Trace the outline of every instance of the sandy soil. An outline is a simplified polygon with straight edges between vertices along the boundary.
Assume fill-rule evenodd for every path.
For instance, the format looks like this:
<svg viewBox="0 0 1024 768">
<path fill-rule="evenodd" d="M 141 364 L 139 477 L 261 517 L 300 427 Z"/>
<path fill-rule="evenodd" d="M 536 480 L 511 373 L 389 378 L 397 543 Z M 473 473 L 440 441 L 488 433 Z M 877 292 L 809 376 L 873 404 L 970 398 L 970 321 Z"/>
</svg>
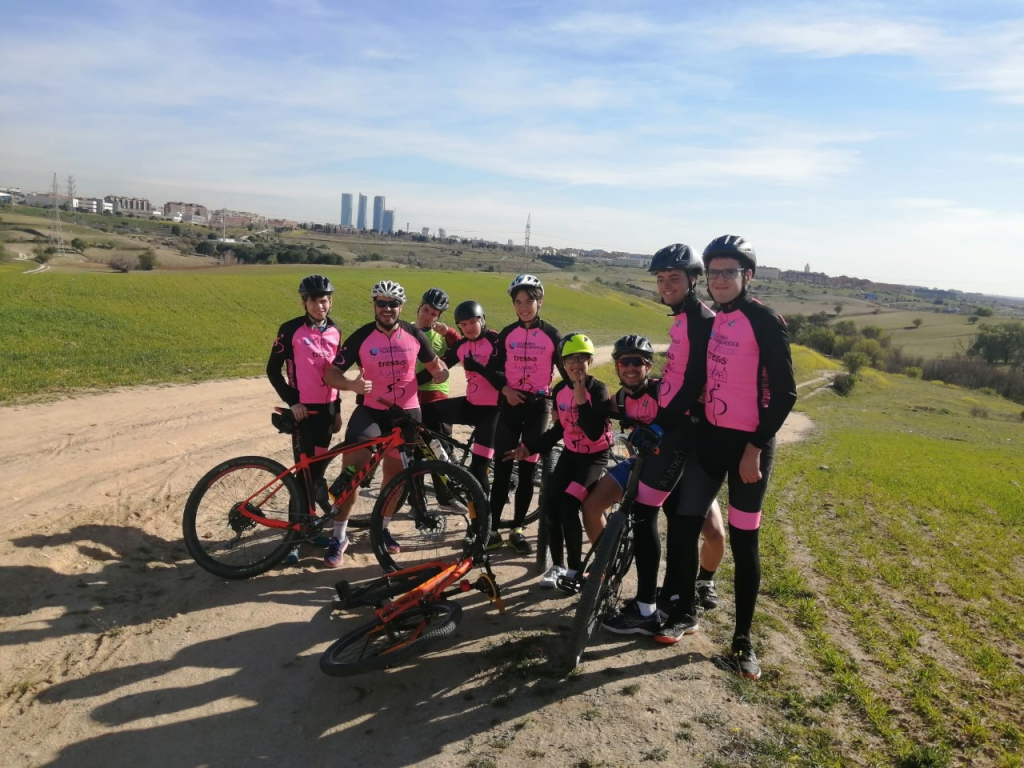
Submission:
<svg viewBox="0 0 1024 768">
<path fill-rule="evenodd" d="M 342 571 L 324 570 L 312 554 L 296 567 L 242 582 L 222 582 L 190 561 L 181 542 L 180 517 L 186 495 L 205 470 L 232 455 L 263 454 L 288 459 L 287 441 L 268 424 L 275 397 L 264 379 L 248 379 L 183 386 L 145 387 L 0 409 L 0 455 L 5 470 L 0 489 L 0 744 L 4 766 L 162 766 L 341 765 L 345 766 L 634 765 L 645 759 L 697 766 L 713 754 L 730 764 L 742 741 L 764 737 L 764 714 L 714 661 L 730 634 L 732 611 L 729 585 L 719 585 L 725 600 L 702 624 L 702 632 L 673 647 L 599 632 L 580 670 L 564 680 L 545 664 L 570 624 L 572 599 L 536 589 L 532 561 L 501 553 L 494 559 L 509 611 L 502 617 L 477 593 L 466 596 L 464 618 L 452 642 L 398 670 L 344 680 L 327 678 L 318 671 L 318 656 L 334 638 L 365 620 L 365 613 L 331 614 L 334 581 L 366 579 L 380 572 L 366 541 L 357 538 Z M 767 665 L 784 665 L 798 652 L 786 638 L 770 637 Z M 805 417 L 795 413 L 784 433 L 785 441 L 811 428 Z"/>
</svg>

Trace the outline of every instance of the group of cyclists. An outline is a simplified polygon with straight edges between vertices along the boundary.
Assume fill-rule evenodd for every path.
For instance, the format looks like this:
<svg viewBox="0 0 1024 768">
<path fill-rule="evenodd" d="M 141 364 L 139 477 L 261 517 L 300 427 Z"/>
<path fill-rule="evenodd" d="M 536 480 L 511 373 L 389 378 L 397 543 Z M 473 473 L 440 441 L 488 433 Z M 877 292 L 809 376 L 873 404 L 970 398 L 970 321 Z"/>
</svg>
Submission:
<svg viewBox="0 0 1024 768">
<path fill-rule="evenodd" d="M 541 578 L 540 587 L 580 585 L 584 533 L 592 545 L 603 530 L 605 511 L 620 500 L 632 468 L 631 459 L 608 469 L 615 418 L 650 438 L 652 425 L 659 426 L 659 450 L 643 465 L 634 506 L 637 595 L 601 624 L 612 633 L 645 635 L 667 645 L 699 630 L 699 613 L 718 606 L 714 577 L 725 553 L 725 525 L 715 497 L 727 484 L 729 541 L 734 560 L 736 621 L 729 657 L 739 675 L 756 680 L 761 675 L 750 632 L 760 581 L 758 537 L 762 507 L 774 457 L 775 436 L 796 400 L 788 336 L 783 318 L 747 294 L 757 266 L 755 248 L 741 236 L 725 235 L 710 242 L 699 258 L 688 245 L 674 244 L 657 251 L 650 264 L 661 300 L 673 317 L 662 377 L 653 379 L 654 345 L 642 335 L 628 334 L 615 341 L 612 355 L 621 388 L 615 393 L 589 373 L 596 347 L 583 332 L 563 334 L 540 317 L 545 294 L 539 278 L 520 274 L 507 287 L 517 320 L 498 332 L 488 329 L 483 307 L 475 300 L 462 301 L 452 311 L 457 331 L 440 320 L 451 304 L 445 291 L 433 287 L 422 296 L 414 324 L 400 318 L 407 296 L 399 283 L 383 279 L 371 288 L 374 319 L 344 338 L 329 316 L 334 288 L 327 277 L 310 274 L 298 286 L 305 313 L 281 326 L 267 365 L 267 376 L 298 422 L 293 450 L 320 456 L 341 428 L 340 390 L 356 393 L 356 406 L 346 425 L 345 443 L 378 437 L 392 430 L 390 408 L 396 406 L 440 432 L 460 423 L 475 427 L 470 470 L 489 496 L 493 524 L 487 549 L 508 546 L 521 555 L 534 551 L 522 528 L 532 504 L 538 459 L 560 441 L 564 448 L 541 493 L 553 567 Z M 343 565 L 353 494 L 340 508 L 326 547 L 325 566 Z M 448 369 L 460 363 L 466 372 L 466 395 L 448 397 Z M 509 498 L 514 460 L 519 480 L 512 497 L 512 528 L 506 542 L 498 527 Z M 666 513 L 666 569 L 659 588 L 661 542 L 658 532 L 658 508 Z M 697 282 L 704 274 L 717 314 L 697 298 Z M 400 458 L 389 455 L 382 464 L 385 484 L 401 467 Z M 370 456 L 364 451 L 344 455 L 344 465 L 362 466 Z M 399 553 L 401 543 L 385 528 L 387 550 Z"/>
</svg>

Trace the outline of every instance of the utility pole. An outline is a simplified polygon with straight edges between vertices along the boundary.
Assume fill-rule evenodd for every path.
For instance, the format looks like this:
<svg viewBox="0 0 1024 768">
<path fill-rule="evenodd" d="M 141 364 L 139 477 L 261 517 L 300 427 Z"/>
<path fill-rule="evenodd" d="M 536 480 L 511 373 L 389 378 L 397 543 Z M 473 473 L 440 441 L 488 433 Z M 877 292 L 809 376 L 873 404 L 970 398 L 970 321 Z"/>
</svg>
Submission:
<svg viewBox="0 0 1024 768">
<path fill-rule="evenodd" d="M 526 259 L 530 260 L 530 244 L 531 214 L 528 214 L 528 217 L 525 230 L 524 247 L 524 254 Z"/>
<path fill-rule="evenodd" d="M 48 242 L 48 246 L 55 248 L 57 256 L 66 256 L 63 238 L 60 218 L 59 189 L 57 179 L 57 175 L 54 171 L 51 192 L 51 199 L 53 203 L 50 219 L 50 228 Z"/>
</svg>

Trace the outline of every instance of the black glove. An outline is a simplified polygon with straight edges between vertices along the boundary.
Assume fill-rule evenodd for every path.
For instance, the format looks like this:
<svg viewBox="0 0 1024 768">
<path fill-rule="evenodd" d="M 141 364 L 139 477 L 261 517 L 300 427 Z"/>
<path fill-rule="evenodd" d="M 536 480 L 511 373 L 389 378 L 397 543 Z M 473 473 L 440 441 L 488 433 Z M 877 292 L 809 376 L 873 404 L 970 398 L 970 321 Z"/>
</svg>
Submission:
<svg viewBox="0 0 1024 768">
<path fill-rule="evenodd" d="M 473 357 L 467 356 L 463 361 L 463 365 L 466 371 L 478 373 L 483 373 L 486 369 L 486 367 L 480 363 Z"/>
</svg>

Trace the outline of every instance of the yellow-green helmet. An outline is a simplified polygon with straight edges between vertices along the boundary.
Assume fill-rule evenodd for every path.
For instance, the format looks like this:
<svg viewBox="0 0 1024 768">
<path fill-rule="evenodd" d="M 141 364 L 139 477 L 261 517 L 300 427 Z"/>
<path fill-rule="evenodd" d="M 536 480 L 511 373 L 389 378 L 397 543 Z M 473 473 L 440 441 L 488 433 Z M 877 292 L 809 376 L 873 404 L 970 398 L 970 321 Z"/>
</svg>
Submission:
<svg viewBox="0 0 1024 768">
<path fill-rule="evenodd" d="M 559 357 L 562 359 L 569 355 L 576 354 L 588 354 L 592 356 L 595 354 L 595 347 L 592 341 L 587 336 L 580 332 L 574 332 L 563 337 L 559 344 Z"/>
</svg>

